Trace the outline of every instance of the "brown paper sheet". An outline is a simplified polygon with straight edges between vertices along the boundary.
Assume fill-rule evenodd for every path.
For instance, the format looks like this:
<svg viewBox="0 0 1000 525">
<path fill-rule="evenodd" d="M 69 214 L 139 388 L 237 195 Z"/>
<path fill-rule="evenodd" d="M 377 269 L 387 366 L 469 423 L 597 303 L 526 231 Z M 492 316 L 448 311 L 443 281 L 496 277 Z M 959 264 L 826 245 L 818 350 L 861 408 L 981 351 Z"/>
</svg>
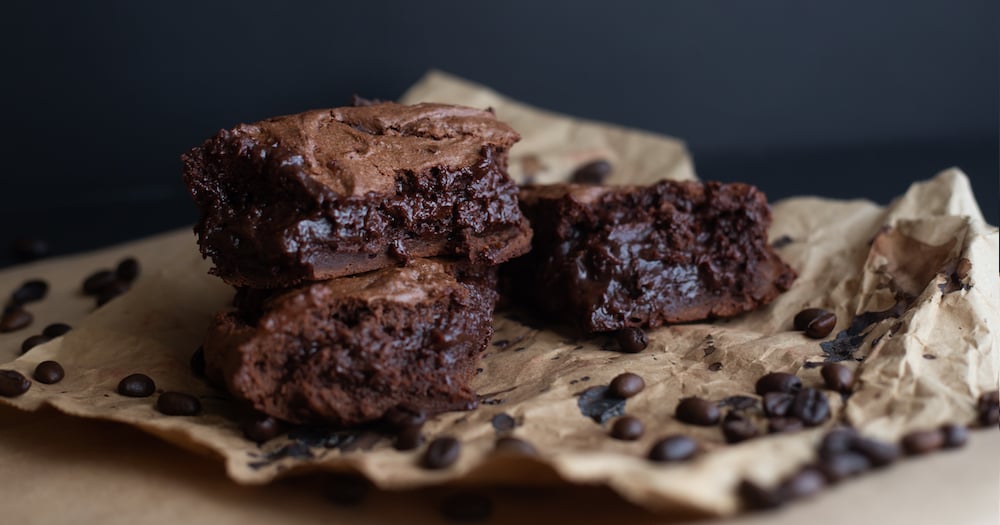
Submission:
<svg viewBox="0 0 1000 525">
<path fill-rule="evenodd" d="M 972 422 L 975 397 L 997 387 L 1000 365 L 997 230 L 983 222 L 965 176 L 955 169 L 913 186 L 886 209 L 864 201 L 842 202 L 800 197 L 775 204 L 772 237 L 792 239 L 779 253 L 801 274 L 794 287 L 766 309 L 728 321 L 673 326 L 651 331 L 649 348 L 639 355 L 609 352 L 606 338 L 578 340 L 517 322 L 516 316 L 497 315 L 495 339 L 486 352 L 474 386 L 483 399 L 477 410 L 438 416 L 425 427 L 428 435 L 452 434 L 463 441 L 463 454 L 456 467 L 436 473 L 418 469 L 415 453 L 396 452 L 386 439 L 347 433 L 300 432 L 296 439 L 278 439 L 259 447 L 241 438 L 231 403 L 189 373 L 188 358 L 199 343 L 212 313 L 228 304 L 232 291 L 207 273 L 190 232 L 182 231 L 83 258 L 49 261 L 0 274 L 0 289 L 13 289 L 22 279 L 42 275 L 52 283 L 52 297 L 35 306 L 36 331 L 50 321 L 71 321 L 75 330 L 14 360 L 25 332 L 0 336 L 0 352 L 13 360 L 4 366 L 29 374 L 40 360 L 55 359 L 67 369 L 67 379 L 56 385 L 34 384 L 27 394 L 4 402 L 29 411 L 49 405 L 66 414 L 125 422 L 179 446 L 220 457 L 230 478 L 244 484 L 265 483 L 294 472 L 356 469 L 384 489 L 427 487 L 449 482 L 534 484 L 562 480 L 581 485 L 604 485 L 643 508 L 678 515 L 729 515 L 740 509 L 732 489 L 744 477 L 769 484 L 811 459 L 819 429 L 725 446 L 718 428 L 692 428 L 671 418 L 677 400 L 690 394 L 716 399 L 751 394 L 754 380 L 765 371 L 797 372 L 807 385 L 819 385 L 818 369 L 804 366 L 824 359 L 820 344 L 788 329 L 792 315 L 805 306 L 821 306 L 837 311 L 838 331 L 845 330 L 853 316 L 898 307 L 897 314 L 874 322 L 855 340 L 860 380 L 856 393 L 844 404 L 832 397 L 836 420 L 845 419 L 872 436 L 893 440 L 906 431 L 952 422 Z M 565 179 L 577 163 L 597 157 L 610 158 L 616 167 L 612 183 L 694 176 L 682 144 L 662 137 L 550 115 L 506 100 L 489 91 L 440 74 L 431 74 L 412 89 L 403 100 L 437 100 L 492 107 L 526 137 L 511 155 L 515 174 L 546 182 Z M 630 443 L 608 439 L 607 428 L 580 414 L 578 394 L 627 370 L 644 376 L 648 388 L 625 404 L 625 412 L 640 416 L 648 426 L 644 439 Z M 111 266 L 123 253 L 138 255 L 146 270 L 132 291 L 98 310 L 76 293 L 81 280 L 95 268 Z M 165 417 L 152 409 L 155 398 L 127 399 L 114 393 L 116 382 L 131 372 L 148 373 L 162 389 L 190 392 L 201 396 L 205 412 L 197 417 Z M 652 465 L 641 458 L 655 438 L 677 431 L 697 437 L 706 451 L 688 465 Z M 542 453 L 536 461 L 497 455 L 491 449 L 500 432 L 491 422 L 504 413 L 517 423 L 511 434 L 530 440 Z M 949 277 L 961 257 L 972 261 L 970 276 L 958 283 Z"/>
</svg>

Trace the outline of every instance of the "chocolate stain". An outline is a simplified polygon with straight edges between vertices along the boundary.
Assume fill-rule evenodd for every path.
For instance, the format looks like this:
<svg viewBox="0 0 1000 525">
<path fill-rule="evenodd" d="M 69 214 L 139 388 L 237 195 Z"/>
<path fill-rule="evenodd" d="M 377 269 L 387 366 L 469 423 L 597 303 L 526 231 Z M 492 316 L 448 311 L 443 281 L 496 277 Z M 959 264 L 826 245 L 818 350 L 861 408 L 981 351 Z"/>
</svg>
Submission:
<svg viewBox="0 0 1000 525">
<path fill-rule="evenodd" d="M 772 249 L 780 249 L 785 247 L 795 242 L 793 238 L 787 235 L 783 235 L 775 239 L 771 244 Z"/>
<path fill-rule="evenodd" d="M 579 393 L 578 406 L 583 416 L 591 418 L 597 423 L 602 424 L 613 418 L 624 414 L 626 403 L 626 399 L 608 395 L 608 386 L 602 385 L 587 388 L 587 389 Z"/>
<path fill-rule="evenodd" d="M 894 306 L 884 311 L 865 312 L 854 317 L 846 330 L 840 331 L 833 340 L 820 342 L 820 346 L 826 355 L 824 359 L 825 362 L 836 362 L 853 359 L 853 353 L 857 351 L 863 343 L 870 327 L 886 319 L 899 317 L 909 305 L 910 301 L 900 297 Z M 811 368 L 818 365 L 809 366 L 808 361 L 805 366 Z"/>
</svg>

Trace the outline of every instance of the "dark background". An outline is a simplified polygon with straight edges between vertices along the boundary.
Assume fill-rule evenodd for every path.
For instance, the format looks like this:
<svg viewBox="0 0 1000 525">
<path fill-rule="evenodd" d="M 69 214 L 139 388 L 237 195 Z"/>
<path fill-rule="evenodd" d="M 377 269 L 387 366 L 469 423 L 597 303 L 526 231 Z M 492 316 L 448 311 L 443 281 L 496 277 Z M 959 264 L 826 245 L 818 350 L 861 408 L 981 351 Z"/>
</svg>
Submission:
<svg viewBox="0 0 1000 525">
<path fill-rule="evenodd" d="M 395 99 L 428 68 L 438 68 L 488 85 L 516 99 L 556 111 L 670 134 L 687 140 L 701 178 L 755 183 L 775 199 L 800 193 L 886 202 L 913 182 L 955 165 L 968 173 L 989 222 L 999 223 L 998 152 L 1000 3 L 994 0 L 645 2 L 268 2 L 248 0 L 233 2 L 29 2 L 5 4 L 0 41 L 4 72 L 0 85 L 7 129 L 0 146 L 4 169 L 0 206 L 1 241 L 26 234 L 48 239 L 57 253 L 90 249 L 190 224 L 196 216 L 179 178 L 179 155 L 223 127 L 311 108 L 344 105 L 352 93 Z M 11 263 L 3 252 L 0 265 Z"/>
</svg>

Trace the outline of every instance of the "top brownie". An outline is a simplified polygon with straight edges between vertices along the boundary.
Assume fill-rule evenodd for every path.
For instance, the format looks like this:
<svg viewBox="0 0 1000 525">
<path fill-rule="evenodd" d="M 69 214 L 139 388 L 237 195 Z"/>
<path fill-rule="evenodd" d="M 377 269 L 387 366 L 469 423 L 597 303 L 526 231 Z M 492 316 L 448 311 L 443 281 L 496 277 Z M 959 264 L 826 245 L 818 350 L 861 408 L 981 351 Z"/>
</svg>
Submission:
<svg viewBox="0 0 1000 525">
<path fill-rule="evenodd" d="M 518 206 L 517 188 L 506 172 L 508 150 L 520 136 L 488 111 L 450 105 L 378 103 L 366 106 L 337 108 L 275 118 L 224 130 L 183 156 L 184 179 L 202 215 L 195 228 L 202 254 L 215 262 L 212 272 L 234 286 L 277 288 L 375 270 L 415 257 L 454 256 L 474 264 L 495 265 L 528 251 L 531 231 Z"/>
</svg>

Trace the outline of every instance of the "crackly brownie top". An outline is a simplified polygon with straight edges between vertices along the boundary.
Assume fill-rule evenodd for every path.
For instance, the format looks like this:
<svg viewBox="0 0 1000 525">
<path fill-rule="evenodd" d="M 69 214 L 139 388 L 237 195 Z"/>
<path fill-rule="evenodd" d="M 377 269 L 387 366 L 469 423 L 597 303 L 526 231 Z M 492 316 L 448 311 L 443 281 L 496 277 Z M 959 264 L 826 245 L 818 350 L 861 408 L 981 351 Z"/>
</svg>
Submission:
<svg viewBox="0 0 1000 525">
<path fill-rule="evenodd" d="M 388 192 L 394 189 L 397 174 L 401 172 L 423 173 L 435 167 L 457 169 L 479 163 L 485 146 L 505 150 L 521 138 L 512 128 L 496 119 L 493 112 L 460 106 L 429 103 L 410 105 L 385 102 L 368 106 L 335 108 L 267 119 L 253 124 L 242 124 L 229 131 L 220 132 L 221 136 L 258 150 L 257 155 L 279 156 L 278 165 L 295 166 L 318 182 L 342 196 L 359 196 L 371 192 Z"/>
</svg>

